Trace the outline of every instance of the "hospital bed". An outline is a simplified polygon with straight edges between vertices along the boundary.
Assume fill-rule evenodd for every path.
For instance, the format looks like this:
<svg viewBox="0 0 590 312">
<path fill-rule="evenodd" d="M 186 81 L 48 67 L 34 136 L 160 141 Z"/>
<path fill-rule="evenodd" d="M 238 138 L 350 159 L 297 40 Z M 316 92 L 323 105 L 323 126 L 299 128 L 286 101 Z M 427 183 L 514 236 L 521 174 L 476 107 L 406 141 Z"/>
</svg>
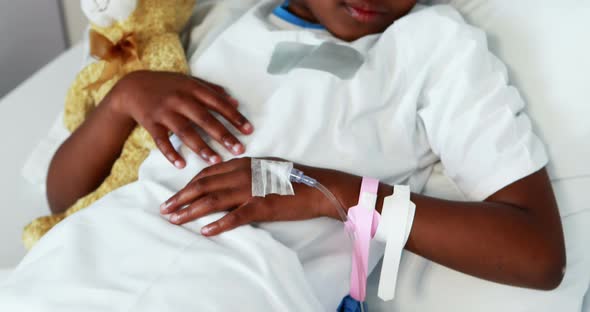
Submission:
<svg viewBox="0 0 590 312">
<path fill-rule="evenodd" d="M 423 300 L 436 300 L 439 295 L 449 305 L 440 311 L 476 311 L 481 310 L 473 307 L 461 308 L 459 294 L 451 289 L 461 289 L 462 295 L 483 301 L 492 293 L 499 296 L 504 295 L 506 300 L 548 302 L 547 311 L 579 311 L 590 312 L 590 295 L 586 294 L 586 305 L 582 308 L 582 300 L 590 285 L 590 243 L 590 205 L 588 201 L 590 186 L 590 168 L 586 156 L 590 145 L 590 126 L 587 121 L 589 114 L 582 116 L 563 116 L 577 111 L 568 110 L 547 112 L 540 111 L 548 107 L 535 107 L 537 100 L 555 97 L 560 90 L 552 90 L 549 84 L 544 90 L 532 89 L 526 85 L 527 81 L 539 82 L 541 73 L 523 73 L 521 69 L 534 68 L 544 62 L 528 54 L 513 52 L 527 47 L 509 48 L 508 42 L 493 32 L 506 31 L 511 26 L 499 21 L 500 17 L 489 12 L 491 8 L 476 4 L 484 1 L 459 1 L 450 1 L 459 7 L 467 17 L 476 24 L 480 15 L 489 18 L 479 26 L 486 28 L 490 36 L 491 48 L 505 60 L 511 70 L 512 78 L 523 90 L 531 108 L 531 114 L 543 137 L 549 145 L 553 163 L 550 171 L 562 213 L 568 251 L 568 274 L 561 287 L 552 293 L 522 291 L 481 281 L 444 268 L 408 253 L 404 257 L 405 271 L 422 270 L 422 283 L 430 283 L 430 287 L 441 288 L 436 294 L 426 292 L 428 287 L 423 285 L 412 291 L 430 297 Z M 23 178 L 22 169 L 30 154 L 46 136 L 63 107 L 63 102 L 68 86 L 74 78 L 84 58 L 83 47 L 80 43 L 65 52 L 0 100 L 0 139 L 3 153 L 0 164 L 0 193 L 3 203 L 0 212 L 0 282 L 25 254 L 20 239 L 23 226 L 35 218 L 49 212 L 42 188 L 28 182 Z M 431 179 L 426 190 L 429 194 L 452 198 L 457 196 L 442 173 L 442 168 L 437 166 L 437 172 Z M 377 275 L 373 273 L 369 282 L 370 306 L 372 311 L 398 311 L 399 305 L 379 302 L 376 298 Z M 563 127 L 563 133 L 554 134 L 553 126 Z M 588 107 L 589 92 L 580 95 Z M 590 71 L 590 65 L 587 61 L 579 66 Z M 577 306 L 577 309 L 562 309 L 561 306 Z M 565 1 L 564 8 L 568 8 L 573 1 Z M 590 45 L 581 50 L 590 53 Z M 526 94 L 532 90 L 543 94 Z M 528 40 L 532 44 L 537 44 L 539 40 Z M 569 97 L 564 101 L 564 105 L 568 104 Z M 533 64 L 520 65 L 526 61 Z M 575 134 L 567 138 L 564 134 Z"/>
</svg>

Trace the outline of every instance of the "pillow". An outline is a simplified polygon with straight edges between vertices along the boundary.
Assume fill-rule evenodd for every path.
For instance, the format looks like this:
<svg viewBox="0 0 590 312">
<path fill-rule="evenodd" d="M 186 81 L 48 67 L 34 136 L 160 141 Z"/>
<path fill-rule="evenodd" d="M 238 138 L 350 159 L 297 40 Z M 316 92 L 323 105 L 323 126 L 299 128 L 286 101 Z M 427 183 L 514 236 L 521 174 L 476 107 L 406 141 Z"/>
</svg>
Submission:
<svg viewBox="0 0 590 312">
<path fill-rule="evenodd" d="M 556 1 L 552 0 L 526 0 L 514 1 L 492 0 L 431 0 L 431 4 L 451 4 L 461 12 L 469 23 L 487 31 L 490 50 L 506 63 L 509 69 L 511 82 L 520 90 L 528 104 L 528 113 L 536 126 L 536 131 L 546 144 L 551 161 L 548 168 L 552 180 L 557 180 L 590 175 L 590 123 L 587 121 L 590 115 L 590 81 L 587 77 L 590 73 L 590 42 L 586 34 L 590 27 L 590 2 L 575 0 Z M 561 211 L 566 215 L 577 211 Z"/>
</svg>

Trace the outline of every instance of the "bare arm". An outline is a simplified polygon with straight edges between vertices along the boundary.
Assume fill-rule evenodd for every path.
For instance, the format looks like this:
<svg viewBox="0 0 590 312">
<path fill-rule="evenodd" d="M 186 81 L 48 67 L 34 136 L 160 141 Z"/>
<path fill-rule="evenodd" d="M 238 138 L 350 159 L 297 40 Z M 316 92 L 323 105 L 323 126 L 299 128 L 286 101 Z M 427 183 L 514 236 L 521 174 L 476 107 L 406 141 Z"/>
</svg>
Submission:
<svg viewBox="0 0 590 312">
<path fill-rule="evenodd" d="M 482 202 L 464 202 L 443 200 L 416 194 L 411 194 L 411 200 L 416 204 L 416 215 L 406 249 L 442 265 L 467 274 L 499 283 L 522 287 L 546 290 L 554 289 L 560 284 L 564 274 L 566 262 L 563 231 L 557 203 L 546 170 L 543 169 L 505 187 Z M 305 172 L 315 177 L 333 191 L 346 207 L 351 207 L 357 204 L 359 191 L 362 178 L 343 173 L 308 167 L 303 167 Z M 380 184 L 376 209 L 381 212 L 384 198 L 394 193 L 394 187 L 384 184 Z M 333 218 L 340 219 L 332 206 L 327 202 L 325 213 Z"/>
<path fill-rule="evenodd" d="M 411 199 L 416 205 L 416 217 L 406 249 L 440 264 L 459 271 L 488 280 L 511 285 L 546 290 L 555 289 L 560 283 L 564 274 L 566 259 L 562 226 L 555 198 L 545 169 L 503 188 L 483 202 L 461 202 L 449 201 L 413 194 Z M 394 193 L 391 186 L 381 185 L 378 207 L 380 211 L 384 196 Z"/>
<path fill-rule="evenodd" d="M 562 280 L 565 263 L 565 250 L 561 222 L 557 206 L 547 174 L 543 169 L 505 187 L 482 202 L 461 202 L 444 200 L 413 194 L 411 198 L 416 205 L 416 214 L 407 249 L 430 260 L 464 273 L 504 284 L 546 290 L 556 288 Z M 253 222 L 302 220 L 323 216 L 339 219 L 336 210 L 323 194 L 314 189 L 297 185 L 296 196 L 270 196 L 263 198 L 251 198 L 250 159 L 244 158 L 233 160 L 206 168 L 201 172 L 182 190 L 162 205 L 162 213 L 171 214 L 170 219 L 174 224 L 183 224 L 217 211 L 231 211 L 225 217 L 203 228 L 202 233 L 207 236 L 216 235 L 241 225 Z M 362 178 L 339 171 L 296 165 L 300 169 L 326 186 L 348 207 L 356 206 Z M 395 192 L 392 186 L 381 184 L 379 188 L 377 210 L 381 212 L 384 198 Z"/>
<path fill-rule="evenodd" d="M 184 168 L 185 162 L 181 155 L 174 149 L 169 140 L 169 133 L 173 132 L 190 148 L 205 161 L 212 163 L 222 162 L 221 157 L 206 144 L 195 129 L 195 124 L 235 155 L 242 154 L 246 149 L 239 141 L 210 111 L 217 112 L 243 134 L 253 133 L 253 127 L 237 109 L 238 103 L 227 94 L 223 88 L 190 76 L 166 72 L 139 71 L 129 74 L 118 83 L 78 129 L 63 143 L 54 156 L 49 169 L 47 181 L 47 197 L 53 214 L 63 212 L 77 200 L 97 188 L 109 174 L 112 166 L 120 154 L 126 139 L 137 124 L 141 125 L 150 133 L 160 150 L 172 164 L 179 168 Z"/>
<path fill-rule="evenodd" d="M 62 213 L 78 199 L 89 193 L 98 187 L 108 175 L 113 164 L 120 154 L 125 141 L 135 126 L 135 121 L 131 118 L 115 111 L 113 93 L 110 93 L 103 101 L 91 114 L 85 122 L 63 143 L 54 156 L 50 165 L 47 180 L 47 195 L 50 207 L 53 213 Z"/>
</svg>

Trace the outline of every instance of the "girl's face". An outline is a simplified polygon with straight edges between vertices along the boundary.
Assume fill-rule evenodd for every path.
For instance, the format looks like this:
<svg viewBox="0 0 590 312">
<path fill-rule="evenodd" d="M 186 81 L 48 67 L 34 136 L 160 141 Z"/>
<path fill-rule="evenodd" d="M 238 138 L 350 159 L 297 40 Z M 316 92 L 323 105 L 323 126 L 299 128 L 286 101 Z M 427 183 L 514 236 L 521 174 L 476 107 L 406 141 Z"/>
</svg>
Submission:
<svg viewBox="0 0 590 312">
<path fill-rule="evenodd" d="M 320 23 L 325 27 L 335 36 L 343 40 L 352 41 L 367 35 L 384 32 L 394 21 L 408 13 L 415 5 L 418 0 L 292 0 L 289 5 L 289 9 L 294 13 L 311 22 Z"/>
</svg>

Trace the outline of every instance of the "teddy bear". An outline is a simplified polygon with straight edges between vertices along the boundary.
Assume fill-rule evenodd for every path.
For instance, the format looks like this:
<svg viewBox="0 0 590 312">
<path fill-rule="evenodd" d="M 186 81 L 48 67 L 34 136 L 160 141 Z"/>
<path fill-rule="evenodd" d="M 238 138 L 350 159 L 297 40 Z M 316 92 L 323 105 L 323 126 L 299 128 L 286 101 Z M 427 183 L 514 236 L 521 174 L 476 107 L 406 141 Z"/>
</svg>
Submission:
<svg viewBox="0 0 590 312">
<path fill-rule="evenodd" d="M 78 75 L 67 93 L 64 114 L 64 122 L 67 129 L 72 132 L 83 123 L 85 119 L 122 77 L 131 72 L 139 70 L 165 71 L 184 73 L 189 73 L 187 59 L 181 42 L 180 33 L 190 19 L 196 0 L 81 0 L 82 9 L 90 21 L 90 54 L 98 60 L 88 65 Z M 23 234 L 23 243 L 28 250 L 50 229 L 65 218 L 88 206 L 113 190 L 137 180 L 139 168 L 155 145 L 149 133 L 144 128 L 137 126 L 126 140 L 121 154 L 112 167 L 110 174 L 96 190 L 80 199 L 64 213 L 38 218 L 25 227 Z"/>
</svg>

